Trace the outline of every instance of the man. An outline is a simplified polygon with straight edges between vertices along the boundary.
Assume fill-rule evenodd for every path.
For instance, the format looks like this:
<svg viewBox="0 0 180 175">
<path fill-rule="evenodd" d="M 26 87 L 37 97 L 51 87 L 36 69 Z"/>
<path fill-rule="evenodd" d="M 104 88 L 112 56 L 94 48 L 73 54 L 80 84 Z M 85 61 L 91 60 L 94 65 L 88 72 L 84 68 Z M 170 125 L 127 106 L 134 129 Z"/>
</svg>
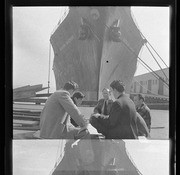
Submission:
<svg viewBox="0 0 180 175">
<path fill-rule="evenodd" d="M 105 137 L 107 139 L 136 139 L 138 138 L 138 134 L 137 123 L 136 124 L 137 118 L 135 106 L 132 100 L 126 95 L 125 94 L 125 88 L 124 84 L 120 81 L 119 80 L 115 80 L 110 84 L 111 90 L 116 100 L 112 105 L 109 115 L 109 117 L 103 116 L 102 114 L 99 116 L 105 119 L 101 123 L 97 122 L 97 116 L 100 117 L 97 115 L 92 115 L 90 119 L 90 123 L 96 128 L 98 132 L 102 133 Z"/>
<path fill-rule="evenodd" d="M 102 91 L 103 98 L 99 100 L 97 104 L 94 109 L 94 113 L 104 114 L 105 115 L 109 115 L 111 107 L 112 107 L 113 102 L 110 98 L 110 90 L 108 88 L 104 88 Z"/>
<path fill-rule="evenodd" d="M 76 106 L 79 106 L 82 102 L 82 101 L 85 96 L 84 94 L 79 91 L 75 92 L 71 98 Z M 72 117 L 70 119 L 71 124 L 75 127 L 78 127 L 77 123 L 74 121 Z"/>
<path fill-rule="evenodd" d="M 151 119 L 150 110 L 147 106 L 144 101 L 145 101 L 144 97 L 140 94 L 134 96 L 134 101 L 136 108 L 137 112 L 139 113 L 146 123 L 149 130 L 150 133 L 151 125 Z"/>
<path fill-rule="evenodd" d="M 138 136 L 145 136 L 146 138 L 150 138 L 150 135 L 149 130 L 144 120 L 137 111 L 136 115 L 137 113 L 137 124 L 138 132 Z"/>
<path fill-rule="evenodd" d="M 47 100 L 41 114 L 40 119 L 40 137 L 46 139 L 59 139 L 74 138 L 76 134 L 77 134 L 85 128 L 86 128 L 86 124 L 87 125 L 83 116 L 79 110 L 73 102 L 70 96 L 71 96 L 78 87 L 78 86 L 75 82 L 71 81 L 70 81 L 66 83 L 65 84 L 63 88 L 53 93 Z M 76 131 L 69 132 L 69 131 L 66 124 L 67 124 L 67 112 L 81 128 L 81 130 L 76 132 Z"/>
<path fill-rule="evenodd" d="M 103 120 L 105 119 L 98 114 L 102 114 L 104 116 L 108 116 L 110 112 L 113 102 L 114 101 L 110 99 L 110 90 L 108 88 L 104 88 L 102 91 L 102 94 L 103 98 L 99 100 L 97 104 L 94 108 L 93 112 L 95 112 L 92 114 L 96 114 L 100 116 L 98 117 L 97 118 L 93 120 L 93 124 L 92 124 L 97 130 L 96 126 L 99 126 L 99 124 L 103 126 Z"/>
</svg>

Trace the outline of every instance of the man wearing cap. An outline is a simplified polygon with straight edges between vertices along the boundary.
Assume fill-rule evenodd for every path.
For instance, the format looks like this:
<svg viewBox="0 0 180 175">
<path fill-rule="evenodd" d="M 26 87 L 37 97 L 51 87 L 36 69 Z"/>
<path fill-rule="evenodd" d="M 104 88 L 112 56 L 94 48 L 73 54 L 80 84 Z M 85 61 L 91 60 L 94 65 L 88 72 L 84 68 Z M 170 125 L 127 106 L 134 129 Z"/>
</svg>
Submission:
<svg viewBox="0 0 180 175">
<path fill-rule="evenodd" d="M 71 98 L 71 96 L 78 87 L 78 86 L 75 82 L 71 81 L 70 81 L 66 83 L 65 84 L 63 88 L 63 89 L 58 90 L 51 95 L 47 100 L 43 109 L 41 113 L 40 120 L 40 137 L 46 139 L 69 139 L 69 138 L 73 139 L 74 138 L 77 133 L 77 136 L 79 132 L 85 129 L 86 129 L 87 125 L 86 121 L 81 113 Z M 81 127 L 81 129 L 76 131 L 69 131 L 67 127 L 68 114 L 72 117 L 75 122 Z"/>
</svg>

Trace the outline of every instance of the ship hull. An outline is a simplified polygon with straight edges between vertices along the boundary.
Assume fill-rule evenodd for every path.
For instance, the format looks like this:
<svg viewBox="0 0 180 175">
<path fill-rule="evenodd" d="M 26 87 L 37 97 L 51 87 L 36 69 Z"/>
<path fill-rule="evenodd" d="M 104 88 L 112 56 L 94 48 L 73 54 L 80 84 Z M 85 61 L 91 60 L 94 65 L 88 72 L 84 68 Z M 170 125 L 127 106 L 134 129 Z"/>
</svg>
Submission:
<svg viewBox="0 0 180 175">
<path fill-rule="evenodd" d="M 81 91 L 86 94 L 86 100 L 96 100 L 100 97 L 102 89 L 109 86 L 109 85 L 114 79 L 119 79 L 125 82 L 127 94 L 129 92 L 133 76 L 136 70 L 137 60 L 137 56 L 143 44 L 143 40 L 132 18 L 130 7 L 70 7 L 67 15 L 63 21 L 59 25 L 55 32 L 52 35 L 50 40 L 54 51 L 54 60 L 53 67 L 56 83 L 56 89 L 62 88 L 65 82 L 72 80 L 78 83 Z M 117 26 L 120 28 L 121 38 L 121 42 L 115 42 L 109 39 L 109 33 L 110 27 L 118 20 Z M 82 23 L 82 18 L 90 27 L 91 36 L 85 40 L 79 40 L 79 30 Z"/>
</svg>

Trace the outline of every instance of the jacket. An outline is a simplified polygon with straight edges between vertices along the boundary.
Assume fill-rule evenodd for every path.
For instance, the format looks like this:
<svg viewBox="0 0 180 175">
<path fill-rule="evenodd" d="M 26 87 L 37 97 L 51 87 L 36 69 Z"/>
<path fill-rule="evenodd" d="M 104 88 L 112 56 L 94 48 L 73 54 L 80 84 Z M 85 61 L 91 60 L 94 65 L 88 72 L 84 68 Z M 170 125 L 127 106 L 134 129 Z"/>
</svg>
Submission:
<svg viewBox="0 0 180 175">
<path fill-rule="evenodd" d="M 146 104 L 144 103 L 138 108 L 136 108 L 137 112 L 139 113 L 146 123 L 147 126 L 150 132 L 151 124 L 151 117 L 150 110 Z"/>
<path fill-rule="evenodd" d="M 102 129 L 101 133 L 103 133 L 106 137 L 108 139 L 136 139 L 138 138 L 137 119 L 136 111 L 134 103 L 131 99 L 124 94 L 123 94 L 114 102 L 113 102 L 111 110 L 109 116 L 109 118 L 103 120 L 102 125 L 103 126 Z"/>
<path fill-rule="evenodd" d="M 79 110 L 73 102 L 68 91 L 63 90 L 59 90 L 55 92 L 47 99 L 47 100 L 43 109 L 40 116 L 40 136 L 41 138 L 50 139 L 50 138 L 55 139 L 60 139 L 65 137 L 65 135 L 63 135 L 67 132 L 67 128 L 66 123 L 63 122 L 67 121 L 66 119 L 68 113 L 80 127 L 81 125 L 81 127 L 85 125 L 85 120 L 83 119 L 83 115 L 81 114 Z"/>
<path fill-rule="evenodd" d="M 100 99 L 94 109 L 94 113 L 97 113 L 102 114 L 102 110 L 105 99 Z M 113 100 L 109 99 L 108 101 L 107 110 L 107 114 L 105 115 L 109 115 L 113 102 Z"/>
</svg>

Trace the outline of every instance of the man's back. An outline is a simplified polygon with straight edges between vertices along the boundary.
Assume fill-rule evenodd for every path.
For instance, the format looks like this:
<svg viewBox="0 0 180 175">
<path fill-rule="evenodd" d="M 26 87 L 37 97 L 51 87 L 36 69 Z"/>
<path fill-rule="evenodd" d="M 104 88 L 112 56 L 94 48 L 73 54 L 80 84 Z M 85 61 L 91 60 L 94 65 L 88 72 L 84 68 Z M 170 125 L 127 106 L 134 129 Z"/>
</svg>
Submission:
<svg viewBox="0 0 180 175">
<path fill-rule="evenodd" d="M 113 103 L 110 113 L 109 118 L 105 120 L 104 124 L 107 129 L 106 128 L 107 138 L 110 139 L 137 139 L 138 136 L 137 131 L 138 133 L 136 122 L 136 112 L 134 104 L 126 95 L 122 95 L 118 100 Z"/>
<path fill-rule="evenodd" d="M 120 104 L 121 108 L 121 114 L 118 116 L 123 119 L 122 122 L 120 120 L 122 126 L 128 128 L 125 128 L 125 131 L 126 133 L 126 129 L 129 128 L 129 134 L 130 134 L 128 137 L 137 138 L 138 134 L 137 125 L 136 121 L 137 121 L 136 111 L 135 106 L 132 100 L 124 94 L 124 95 L 117 100 Z M 131 135 L 132 133 L 132 136 L 130 136 Z"/>
<path fill-rule="evenodd" d="M 64 126 L 63 123 L 67 115 L 67 113 L 73 116 L 79 126 L 83 126 L 85 123 L 83 119 L 83 118 L 80 117 L 81 114 L 79 110 L 74 104 L 72 100 L 68 91 L 63 90 L 59 90 L 55 92 L 48 98 L 48 99 L 41 114 L 40 125 L 40 137 L 45 138 L 61 138 L 62 133 L 61 133 Z"/>
<path fill-rule="evenodd" d="M 57 122 L 58 124 L 62 123 L 64 118 L 65 118 L 65 111 L 63 107 L 59 102 L 58 98 L 62 96 L 66 96 L 68 95 L 67 91 L 60 90 L 54 93 L 48 98 L 41 114 L 40 125 L 40 136 L 44 138 L 48 138 L 50 137 L 53 130 Z"/>
</svg>

